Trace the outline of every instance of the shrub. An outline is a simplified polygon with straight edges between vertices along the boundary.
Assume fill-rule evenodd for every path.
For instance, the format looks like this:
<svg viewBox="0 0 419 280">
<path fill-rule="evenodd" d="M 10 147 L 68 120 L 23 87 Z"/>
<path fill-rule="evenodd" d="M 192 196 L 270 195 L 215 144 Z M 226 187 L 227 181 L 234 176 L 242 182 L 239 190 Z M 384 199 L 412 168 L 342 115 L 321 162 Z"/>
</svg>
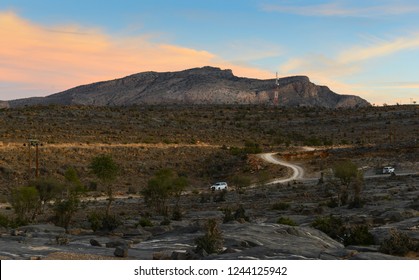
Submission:
<svg viewBox="0 0 419 280">
<path fill-rule="evenodd" d="M 183 216 L 182 212 L 182 208 L 181 210 L 180 206 L 175 206 L 173 210 L 172 217 L 171 216 L 172 220 L 178 221 L 181 221 Z"/>
<path fill-rule="evenodd" d="M 223 221 L 223 223 L 227 223 L 231 221 L 234 221 L 234 217 L 231 209 L 229 208 L 225 208 L 227 209 L 223 209 L 224 216 Z"/>
<path fill-rule="evenodd" d="M 357 166 L 350 160 L 340 162 L 336 163 L 333 169 L 333 173 L 335 178 L 339 179 L 341 184 L 336 186 L 338 189 L 338 202 L 340 202 L 340 205 L 345 205 L 350 201 L 349 208 L 359 208 L 363 206 L 363 202 L 361 198 L 361 194 L 364 183 L 363 180 L 363 176 L 362 172 L 358 170 Z M 353 193 L 351 201 L 350 199 L 350 188 L 352 185 Z"/>
<path fill-rule="evenodd" d="M 26 187 L 21 187 L 12 191 L 11 200 L 11 204 L 17 216 L 17 219 L 19 222 L 24 224 L 33 220 L 34 220 L 39 211 L 40 207 L 40 199 L 38 190 L 34 187 L 30 186 L 24 186 Z"/>
<path fill-rule="evenodd" d="M 168 169 L 162 169 L 156 173 L 153 178 L 149 179 L 147 186 L 140 192 L 144 197 L 146 204 L 154 209 L 158 213 L 166 216 L 168 211 L 166 204 L 169 198 L 173 196 L 177 199 L 176 204 L 177 206 L 182 192 L 186 187 L 188 183 L 185 177 L 178 175 L 174 170 Z"/>
<path fill-rule="evenodd" d="M 137 188 L 133 186 L 129 186 L 127 192 L 127 194 L 136 194 L 138 192 Z"/>
<path fill-rule="evenodd" d="M 418 242 L 413 240 L 407 235 L 393 228 L 390 233 L 391 236 L 387 239 L 384 240 L 379 249 L 379 251 L 386 254 L 402 256 L 406 255 L 410 251 L 415 251 L 415 252 L 419 251 L 419 246 Z"/>
<path fill-rule="evenodd" d="M 69 226 L 71 220 L 74 215 L 77 211 L 79 207 L 80 203 L 80 201 L 76 196 L 72 196 L 67 199 L 59 201 L 58 201 L 54 204 L 55 222 L 56 225 L 64 227 L 67 230 Z"/>
<path fill-rule="evenodd" d="M 205 203 L 210 202 L 210 195 L 203 193 L 200 195 L 200 203 Z"/>
<path fill-rule="evenodd" d="M 244 205 L 240 205 L 236 211 L 235 211 L 234 215 L 234 219 L 238 221 L 248 221 L 250 220 L 248 216 L 246 216 L 245 210 L 243 206 Z"/>
<path fill-rule="evenodd" d="M 224 216 L 223 221 L 223 223 L 226 223 L 232 221 L 248 221 L 250 220 L 248 216 L 246 216 L 245 210 L 243 206 L 244 205 L 240 205 L 233 214 L 233 211 L 229 208 L 227 208 L 223 209 Z"/>
<path fill-rule="evenodd" d="M 259 144 L 251 141 L 246 141 L 245 143 L 245 147 L 244 149 L 245 153 L 250 154 L 257 154 L 262 152 L 262 149 Z"/>
<path fill-rule="evenodd" d="M 329 198 L 331 199 L 327 202 L 326 206 L 327 204 L 327 207 L 331 208 L 335 208 L 339 206 L 339 205 L 338 201 L 334 198 Z"/>
<path fill-rule="evenodd" d="M 169 220 L 166 216 L 163 220 L 163 221 L 160 222 L 160 225 L 165 226 L 166 225 L 170 225 L 171 222 L 170 219 Z"/>
<path fill-rule="evenodd" d="M 226 201 L 226 197 L 227 191 L 228 190 L 224 189 L 220 191 L 217 191 L 214 195 L 213 201 L 216 202 L 222 202 Z"/>
<path fill-rule="evenodd" d="M 251 181 L 250 177 L 249 177 L 245 175 L 234 175 L 231 179 L 232 183 L 235 187 L 239 194 L 240 192 L 240 194 L 244 193 L 244 189 L 248 186 L 250 185 Z"/>
<path fill-rule="evenodd" d="M 113 215 L 105 215 L 102 220 L 102 229 L 104 230 L 111 231 L 115 229 L 122 224 L 122 222 L 117 216 Z"/>
<path fill-rule="evenodd" d="M 275 203 L 271 206 L 272 210 L 278 210 L 282 211 L 287 210 L 291 207 L 290 206 L 288 203 L 284 202 L 278 202 L 276 203 Z"/>
<path fill-rule="evenodd" d="M 211 219 L 209 220 L 208 220 L 205 226 L 205 235 L 201 237 L 196 238 L 195 241 L 196 246 L 196 251 L 199 251 L 204 250 L 209 254 L 218 253 L 222 251 L 224 240 L 222 234 L 215 219 Z"/>
<path fill-rule="evenodd" d="M 43 208 L 48 204 L 48 202 L 59 197 L 63 190 L 63 185 L 54 179 L 50 178 L 40 178 L 29 183 L 29 184 L 37 189 L 41 206 L 40 211 L 41 212 L 45 211 L 44 210 Z"/>
<path fill-rule="evenodd" d="M 279 217 L 277 221 L 278 224 L 282 224 L 292 226 L 297 226 L 297 224 L 291 219 L 287 217 Z"/>
<path fill-rule="evenodd" d="M 101 228 L 102 226 L 102 215 L 96 212 L 92 212 L 88 217 L 88 221 L 89 221 L 91 225 L 91 229 L 95 232 Z"/>
<path fill-rule="evenodd" d="M 139 221 L 138 224 L 142 227 L 150 227 L 154 226 L 150 219 L 146 217 L 142 217 Z"/>
<path fill-rule="evenodd" d="M 7 216 L 0 214 L 0 226 L 3 227 L 7 228 L 11 225 L 11 221 L 10 220 Z"/>
<path fill-rule="evenodd" d="M 119 173 L 119 167 L 117 163 L 113 159 L 110 155 L 103 154 L 95 157 L 91 160 L 89 167 L 90 171 L 106 186 L 106 191 L 108 198 L 108 202 L 106 210 L 106 216 L 110 216 L 110 211 L 111 205 L 114 199 L 114 191 L 111 183 L 115 181 Z"/>
<path fill-rule="evenodd" d="M 345 246 L 352 245 L 373 245 L 374 243 L 374 239 L 373 235 L 369 232 L 369 230 L 368 226 L 364 225 L 360 225 L 349 229 L 345 235 L 344 238 L 343 242 Z"/>
<path fill-rule="evenodd" d="M 91 229 L 94 231 L 100 231 L 98 230 L 105 231 L 111 231 L 115 229 L 122 224 L 121 220 L 117 217 L 114 215 L 105 214 L 94 212 L 89 215 L 88 220 L 91 224 Z"/>
<path fill-rule="evenodd" d="M 343 241 L 343 237 L 345 229 L 343 225 L 343 222 L 341 218 L 330 215 L 331 216 L 324 217 L 320 217 L 316 218 L 314 222 L 312 224 L 313 227 L 325 233 L 332 238 L 341 241 Z"/>
</svg>

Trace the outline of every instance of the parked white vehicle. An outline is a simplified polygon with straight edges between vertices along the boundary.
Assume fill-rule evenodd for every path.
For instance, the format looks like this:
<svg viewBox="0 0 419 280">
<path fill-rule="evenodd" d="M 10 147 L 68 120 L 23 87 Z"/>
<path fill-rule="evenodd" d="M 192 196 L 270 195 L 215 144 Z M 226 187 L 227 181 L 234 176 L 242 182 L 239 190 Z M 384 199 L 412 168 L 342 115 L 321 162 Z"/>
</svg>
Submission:
<svg viewBox="0 0 419 280">
<path fill-rule="evenodd" d="M 228 186 L 226 182 L 218 182 L 214 184 L 209 188 L 212 190 L 223 190 L 228 188 Z"/>
<path fill-rule="evenodd" d="M 388 166 L 386 167 L 384 167 L 382 173 L 385 174 L 389 174 L 394 173 L 395 169 L 394 167 Z"/>
</svg>

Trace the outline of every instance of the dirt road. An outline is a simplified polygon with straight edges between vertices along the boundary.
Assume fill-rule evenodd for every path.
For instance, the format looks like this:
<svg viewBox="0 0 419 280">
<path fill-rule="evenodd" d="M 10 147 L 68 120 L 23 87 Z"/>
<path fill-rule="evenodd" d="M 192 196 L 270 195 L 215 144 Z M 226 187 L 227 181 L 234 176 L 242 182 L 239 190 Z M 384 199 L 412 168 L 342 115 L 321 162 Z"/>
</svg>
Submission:
<svg viewBox="0 0 419 280">
<path fill-rule="evenodd" d="M 290 177 L 286 178 L 281 178 L 275 179 L 267 183 L 267 184 L 271 184 L 284 183 L 295 180 L 302 179 L 304 175 L 304 171 L 303 168 L 297 165 L 286 162 L 275 157 L 274 158 L 275 153 L 264 153 L 259 155 L 262 159 L 270 163 L 275 164 L 281 165 L 289 168 L 293 170 L 293 174 Z"/>
</svg>

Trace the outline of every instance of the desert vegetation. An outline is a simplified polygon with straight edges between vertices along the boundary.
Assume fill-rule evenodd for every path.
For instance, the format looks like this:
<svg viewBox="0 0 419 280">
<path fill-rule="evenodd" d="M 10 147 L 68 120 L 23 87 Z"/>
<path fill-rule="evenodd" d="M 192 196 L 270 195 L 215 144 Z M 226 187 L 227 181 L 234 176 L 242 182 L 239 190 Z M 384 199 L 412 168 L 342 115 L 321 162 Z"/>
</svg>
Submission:
<svg viewBox="0 0 419 280">
<path fill-rule="evenodd" d="M 300 231 L 306 228 L 317 229 L 345 248 L 344 258 L 366 250 L 398 256 L 417 257 L 417 223 L 419 207 L 418 164 L 419 106 L 374 107 L 354 109 L 283 108 L 229 105 L 225 106 L 140 106 L 126 107 L 40 106 L 0 110 L 0 198 L 3 205 L 0 215 L 0 224 L 4 230 L 16 229 L 23 226 L 50 223 L 62 228 L 71 237 L 81 232 L 109 236 L 121 236 L 135 244 L 146 244 L 147 240 L 171 234 L 180 238 L 185 231 L 193 236 L 191 258 L 222 257 L 226 249 L 231 255 L 258 246 L 246 239 L 232 243 L 239 235 L 230 236 L 233 227 L 271 224 L 286 229 L 287 234 L 303 235 Z M 278 152 L 277 156 L 298 164 L 305 169 L 305 180 L 288 182 L 283 184 L 269 184 L 271 179 L 288 177 L 292 172 L 287 168 L 265 162 L 256 155 L 262 152 Z M 27 144 L 28 139 L 39 139 L 39 165 L 35 166 L 35 154 Z M 216 181 L 228 181 L 229 191 L 210 191 L 209 186 Z M 396 166 L 396 175 L 378 176 L 383 166 Z M 71 244 L 71 238 L 65 242 Z"/>
</svg>

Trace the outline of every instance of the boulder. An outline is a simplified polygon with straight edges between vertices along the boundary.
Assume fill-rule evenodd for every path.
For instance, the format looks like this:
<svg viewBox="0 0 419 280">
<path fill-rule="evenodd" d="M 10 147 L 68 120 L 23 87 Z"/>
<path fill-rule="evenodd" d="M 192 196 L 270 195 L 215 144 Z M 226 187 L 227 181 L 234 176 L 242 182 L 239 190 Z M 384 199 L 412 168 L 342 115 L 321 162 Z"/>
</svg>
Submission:
<svg viewBox="0 0 419 280">
<path fill-rule="evenodd" d="M 115 248 L 114 255 L 117 257 L 123 258 L 127 258 L 128 256 L 128 247 L 126 246 L 119 246 Z"/>
<path fill-rule="evenodd" d="M 93 246 L 98 247 L 102 247 L 102 245 L 95 239 L 90 239 L 90 244 Z"/>
</svg>

